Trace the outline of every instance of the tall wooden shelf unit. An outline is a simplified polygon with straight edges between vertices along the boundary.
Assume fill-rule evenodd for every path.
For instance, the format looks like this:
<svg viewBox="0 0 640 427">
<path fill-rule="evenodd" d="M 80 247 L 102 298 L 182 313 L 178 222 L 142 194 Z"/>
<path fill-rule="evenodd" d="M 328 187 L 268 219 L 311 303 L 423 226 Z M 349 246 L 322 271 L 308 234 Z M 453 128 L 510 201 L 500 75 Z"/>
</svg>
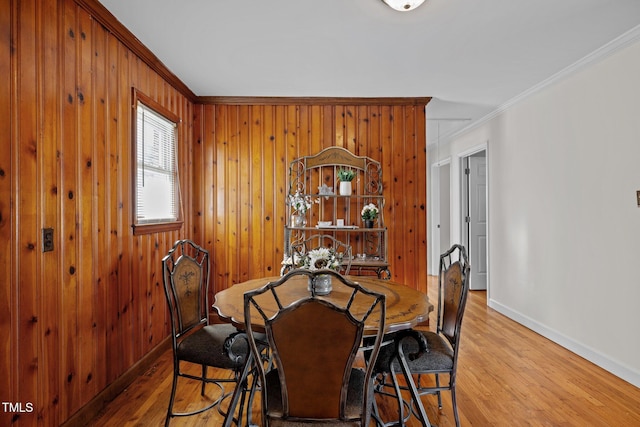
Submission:
<svg viewBox="0 0 640 427">
<path fill-rule="evenodd" d="M 286 197 L 287 209 L 289 213 L 285 221 L 284 250 L 284 259 L 291 257 L 291 246 L 317 234 L 327 234 L 352 247 L 351 274 L 364 275 L 376 275 L 387 280 L 391 277 L 387 254 L 387 230 L 384 220 L 384 201 L 381 164 L 367 156 L 356 156 L 344 148 L 338 147 L 329 147 L 314 155 L 297 158 L 291 162 L 289 173 L 289 197 L 297 193 L 302 197 L 307 197 L 313 202 L 312 207 L 303 214 L 303 225 L 292 217 L 300 214 L 289 203 L 290 198 Z M 340 195 L 338 191 L 339 186 L 338 173 L 339 169 L 350 169 L 356 174 L 352 182 L 352 194 L 348 196 Z M 379 215 L 372 228 L 366 228 L 361 216 L 362 208 L 371 202 L 379 208 Z M 320 227 L 318 221 L 329 221 L 331 226 Z M 344 226 L 337 227 L 338 219 L 344 219 Z"/>
</svg>

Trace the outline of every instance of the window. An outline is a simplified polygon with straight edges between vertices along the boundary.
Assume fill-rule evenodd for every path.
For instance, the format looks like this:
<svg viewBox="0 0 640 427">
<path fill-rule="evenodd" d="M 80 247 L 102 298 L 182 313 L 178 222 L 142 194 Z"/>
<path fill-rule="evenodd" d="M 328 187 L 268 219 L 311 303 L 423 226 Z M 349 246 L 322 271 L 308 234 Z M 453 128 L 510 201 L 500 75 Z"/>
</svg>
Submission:
<svg viewBox="0 0 640 427">
<path fill-rule="evenodd" d="M 134 174 L 134 234 L 139 234 L 178 229 L 182 224 L 182 210 L 181 206 L 177 154 L 177 126 L 180 120 L 154 101 L 134 89 L 133 95 L 134 107 Z"/>
</svg>

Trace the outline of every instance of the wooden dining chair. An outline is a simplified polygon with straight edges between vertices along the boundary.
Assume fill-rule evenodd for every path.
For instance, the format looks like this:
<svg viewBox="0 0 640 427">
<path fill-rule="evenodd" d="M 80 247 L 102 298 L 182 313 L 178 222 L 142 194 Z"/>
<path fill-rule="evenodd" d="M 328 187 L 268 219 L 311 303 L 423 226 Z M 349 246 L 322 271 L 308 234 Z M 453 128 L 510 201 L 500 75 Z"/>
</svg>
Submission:
<svg viewBox="0 0 640 427">
<path fill-rule="evenodd" d="M 441 391 L 450 391 L 456 426 L 460 426 L 456 397 L 456 380 L 461 328 L 469 287 L 469 279 L 470 267 L 464 246 L 456 244 L 440 256 L 438 286 L 437 322 L 435 331 L 426 331 L 411 329 L 399 332 L 393 336 L 394 345 L 383 348 L 379 356 L 376 367 L 376 373 L 383 374 L 382 378 L 391 377 L 392 383 L 381 383 L 376 390 L 387 395 L 386 388 L 391 386 L 398 401 L 399 423 L 403 423 L 405 405 L 400 390 L 408 390 L 419 415 L 426 426 L 429 422 L 419 397 L 426 394 L 437 394 L 438 406 L 442 409 Z M 408 386 L 400 386 L 396 376 L 401 372 Z M 432 376 L 432 383 L 423 383 L 424 376 Z M 441 383 L 442 374 L 448 377 L 445 383 Z"/>
<path fill-rule="evenodd" d="M 230 324 L 209 324 L 208 288 L 209 284 L 209 255 L 208 251 L 189 240 L 178 240 L 162 261 L 164 287 L 170 314 L 174 365 L 172 388 L 164 426 L 169 426 L 171 418 L 178 416 L 189 416 L 203 412 L 219 404 L 231 392 L 225 393 L 224 383 L 229 383 L 246 388 L 246 384 L 238 385 L 239 374 L 245 363 L 249 348 L 245 333 L 239 331 Z M 190 412 L 176 413 L 173 410 L 179 376 L 202 382 L 201 395 L 205 396 L 205 384 L 210 383 L 215 384 L 220 389 L 216 399 L 204 407 Z M 181 371 L 181 362 L 188 362 L 202 366 L 202 376 L 195 376 Z M 217 378 L 211 378 L 206 375 L 208 366 L 233 371 L 230 379 L 228 374 Z"/>
<path fill-rule="evenodd" d="M 257 365 L 262 391 L 263 426 L 295 426 L 317 424 L 345 426 L 368 426 L 373 402 L 372 371 L 384 332 L 386 308 L 384 295 L 370 291 L 331 270 L 293 270 L 279 279 L 244 295 L 245 324 L 253 354 L 259 357 L 259 348 L 252 336 L 256 328 L 265 329 L 273 358 L 271 366 Z M 342 305 L 331 301 L 331 294 L 325 297 L 316 295 L 313 286 L 307 291 L 307 282 L 322 274 L 329 274 L 334 282 L 332 291 L 347 294 Z M 357 356 L 365 329 L 365 323 L 375 325 L 375 335 L 370 363 L 359 367 Z M 288 287 L 294 287 L 300 292 L 308 292 L 302 297 L 289 298 L 284 290 Z"/>
</svg>

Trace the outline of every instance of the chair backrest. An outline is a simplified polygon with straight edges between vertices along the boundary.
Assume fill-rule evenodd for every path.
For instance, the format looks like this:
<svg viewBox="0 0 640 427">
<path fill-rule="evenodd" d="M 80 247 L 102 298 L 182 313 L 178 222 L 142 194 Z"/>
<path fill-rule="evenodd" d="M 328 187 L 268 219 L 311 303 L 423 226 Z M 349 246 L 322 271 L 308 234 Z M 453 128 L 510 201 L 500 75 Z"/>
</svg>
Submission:
<svg viewBox="0 0 640 427">
<path fill-rule="evenodd" d="M 440 256 L 439 278 L 438 283 L 439 289 L 438 308 L 437 331 L 446 337 L 456 352 L 465 307 L 469 288 L 469 277 L 470 267 L 465 248 L 461 245 L 455 244 L 446 252 Z"/>
<path fill-rule="evenodd" d="M 177 338 L 199 325 L 208 325 L 209 252 L 190 240 L 179 240 L 162 260 L 163 268 L 163 279 L 165 292 L 170 312 L 172 332 L 175 344 Z"/>
<path fill-rule="evenodd" d="M 333 249 L 341 258 L 341 266 L 339 270 L 340 274 L 349 275 L 352 259 L 352 247 L 329 235 L 317 234 L 313 235 L 301 242 L 292 244 L 291 249 L 292 255 L 294 260 L 300 259 L 306 253 L 312 250 L 324 247 L 326 248 Z"/>
<path fill-rule="evenodd" d="M 244 304 L 245 323 L 252 351 L 256 359 L 259 353 L 253 334 L 257 325 L 263 325 L 271 348 L 282 399 L 282 418 L 301 420 L 347 420 L 347 388 L 353 370 L 358 363 L 356 356 L 361 344 L 366 324 L 376 326 L 368 329 L 375 331 L 375 342 L 372 348 L 372 358 L 364 368 L 365 385 L 358 393 L 363 399 L 359 416 L 363 424 L 368 420 L 372 397 L 366 387 L 372 377 L 374 361 L 377 357 L 384 333 L 386 308 L 384 295 L 368 290 L 333 271 L 328 270 L 312 271 L 298 269 L 290 272 L 276 281 L 268 283 L 262 288 L 245 293 Z M 307 289 L 308 280 L 322 274 L 330 274 L 333 282 L 333 292 L 327 296 L 318 296 L 311 290 Z M 264 387 L 274 386 L 266 378 L 265 367 L 259 363 L 258 369 Z M 263 416 L 268 419 L 266 411 L 269 405 L 265 400 L 270 393 L 263 391 Z"/>
</svg>

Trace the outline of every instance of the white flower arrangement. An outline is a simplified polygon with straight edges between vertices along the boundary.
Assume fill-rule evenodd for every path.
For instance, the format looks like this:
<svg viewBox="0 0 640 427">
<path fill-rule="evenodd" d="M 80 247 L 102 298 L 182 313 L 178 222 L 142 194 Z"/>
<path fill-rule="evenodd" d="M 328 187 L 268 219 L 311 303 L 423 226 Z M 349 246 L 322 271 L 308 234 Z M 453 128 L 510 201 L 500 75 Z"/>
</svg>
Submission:
<svg viewBox="0 0 640 427">
<path fill-rule="evenodd" d="M 313 202 L 312 201 L 310 196 L 302 196 L 297 190 L 296 193 L 292 195 L 289 195 L 289 204 L 297 213 L 302 214 L 306 213 L 307 210 L 311 208 Z"/>
<path fill-rule="evenodd" d="M 312 271 L 316 270 L 325 269 L 338 270 L 340 267 L 342 259 L 342 255 L 337 253 L 333 248 L 321 248 L 313 249 L 302 255 L 297 267 L 308 269 Z"/>
<path fill-rule="evenodd" d="M 365 220 L 374 220 L 378 217 L 379 211 L 376 205 L 372 203 L 371 203 L 364 206 L 361 212 L 362 219 Z"/>
<path fill-rule="evenodd" d="M 292 255 L 284 259 L 280 264 L 293 268 L 301 268 L 311 270 L 330 269 L 336 271 L 338 271 L 341 265 L 342 259 L 342 254 L 338 253 L 332 248 L 318 248 L 309 251 L 304 254 L 293 253 Z"/>
</svg>

